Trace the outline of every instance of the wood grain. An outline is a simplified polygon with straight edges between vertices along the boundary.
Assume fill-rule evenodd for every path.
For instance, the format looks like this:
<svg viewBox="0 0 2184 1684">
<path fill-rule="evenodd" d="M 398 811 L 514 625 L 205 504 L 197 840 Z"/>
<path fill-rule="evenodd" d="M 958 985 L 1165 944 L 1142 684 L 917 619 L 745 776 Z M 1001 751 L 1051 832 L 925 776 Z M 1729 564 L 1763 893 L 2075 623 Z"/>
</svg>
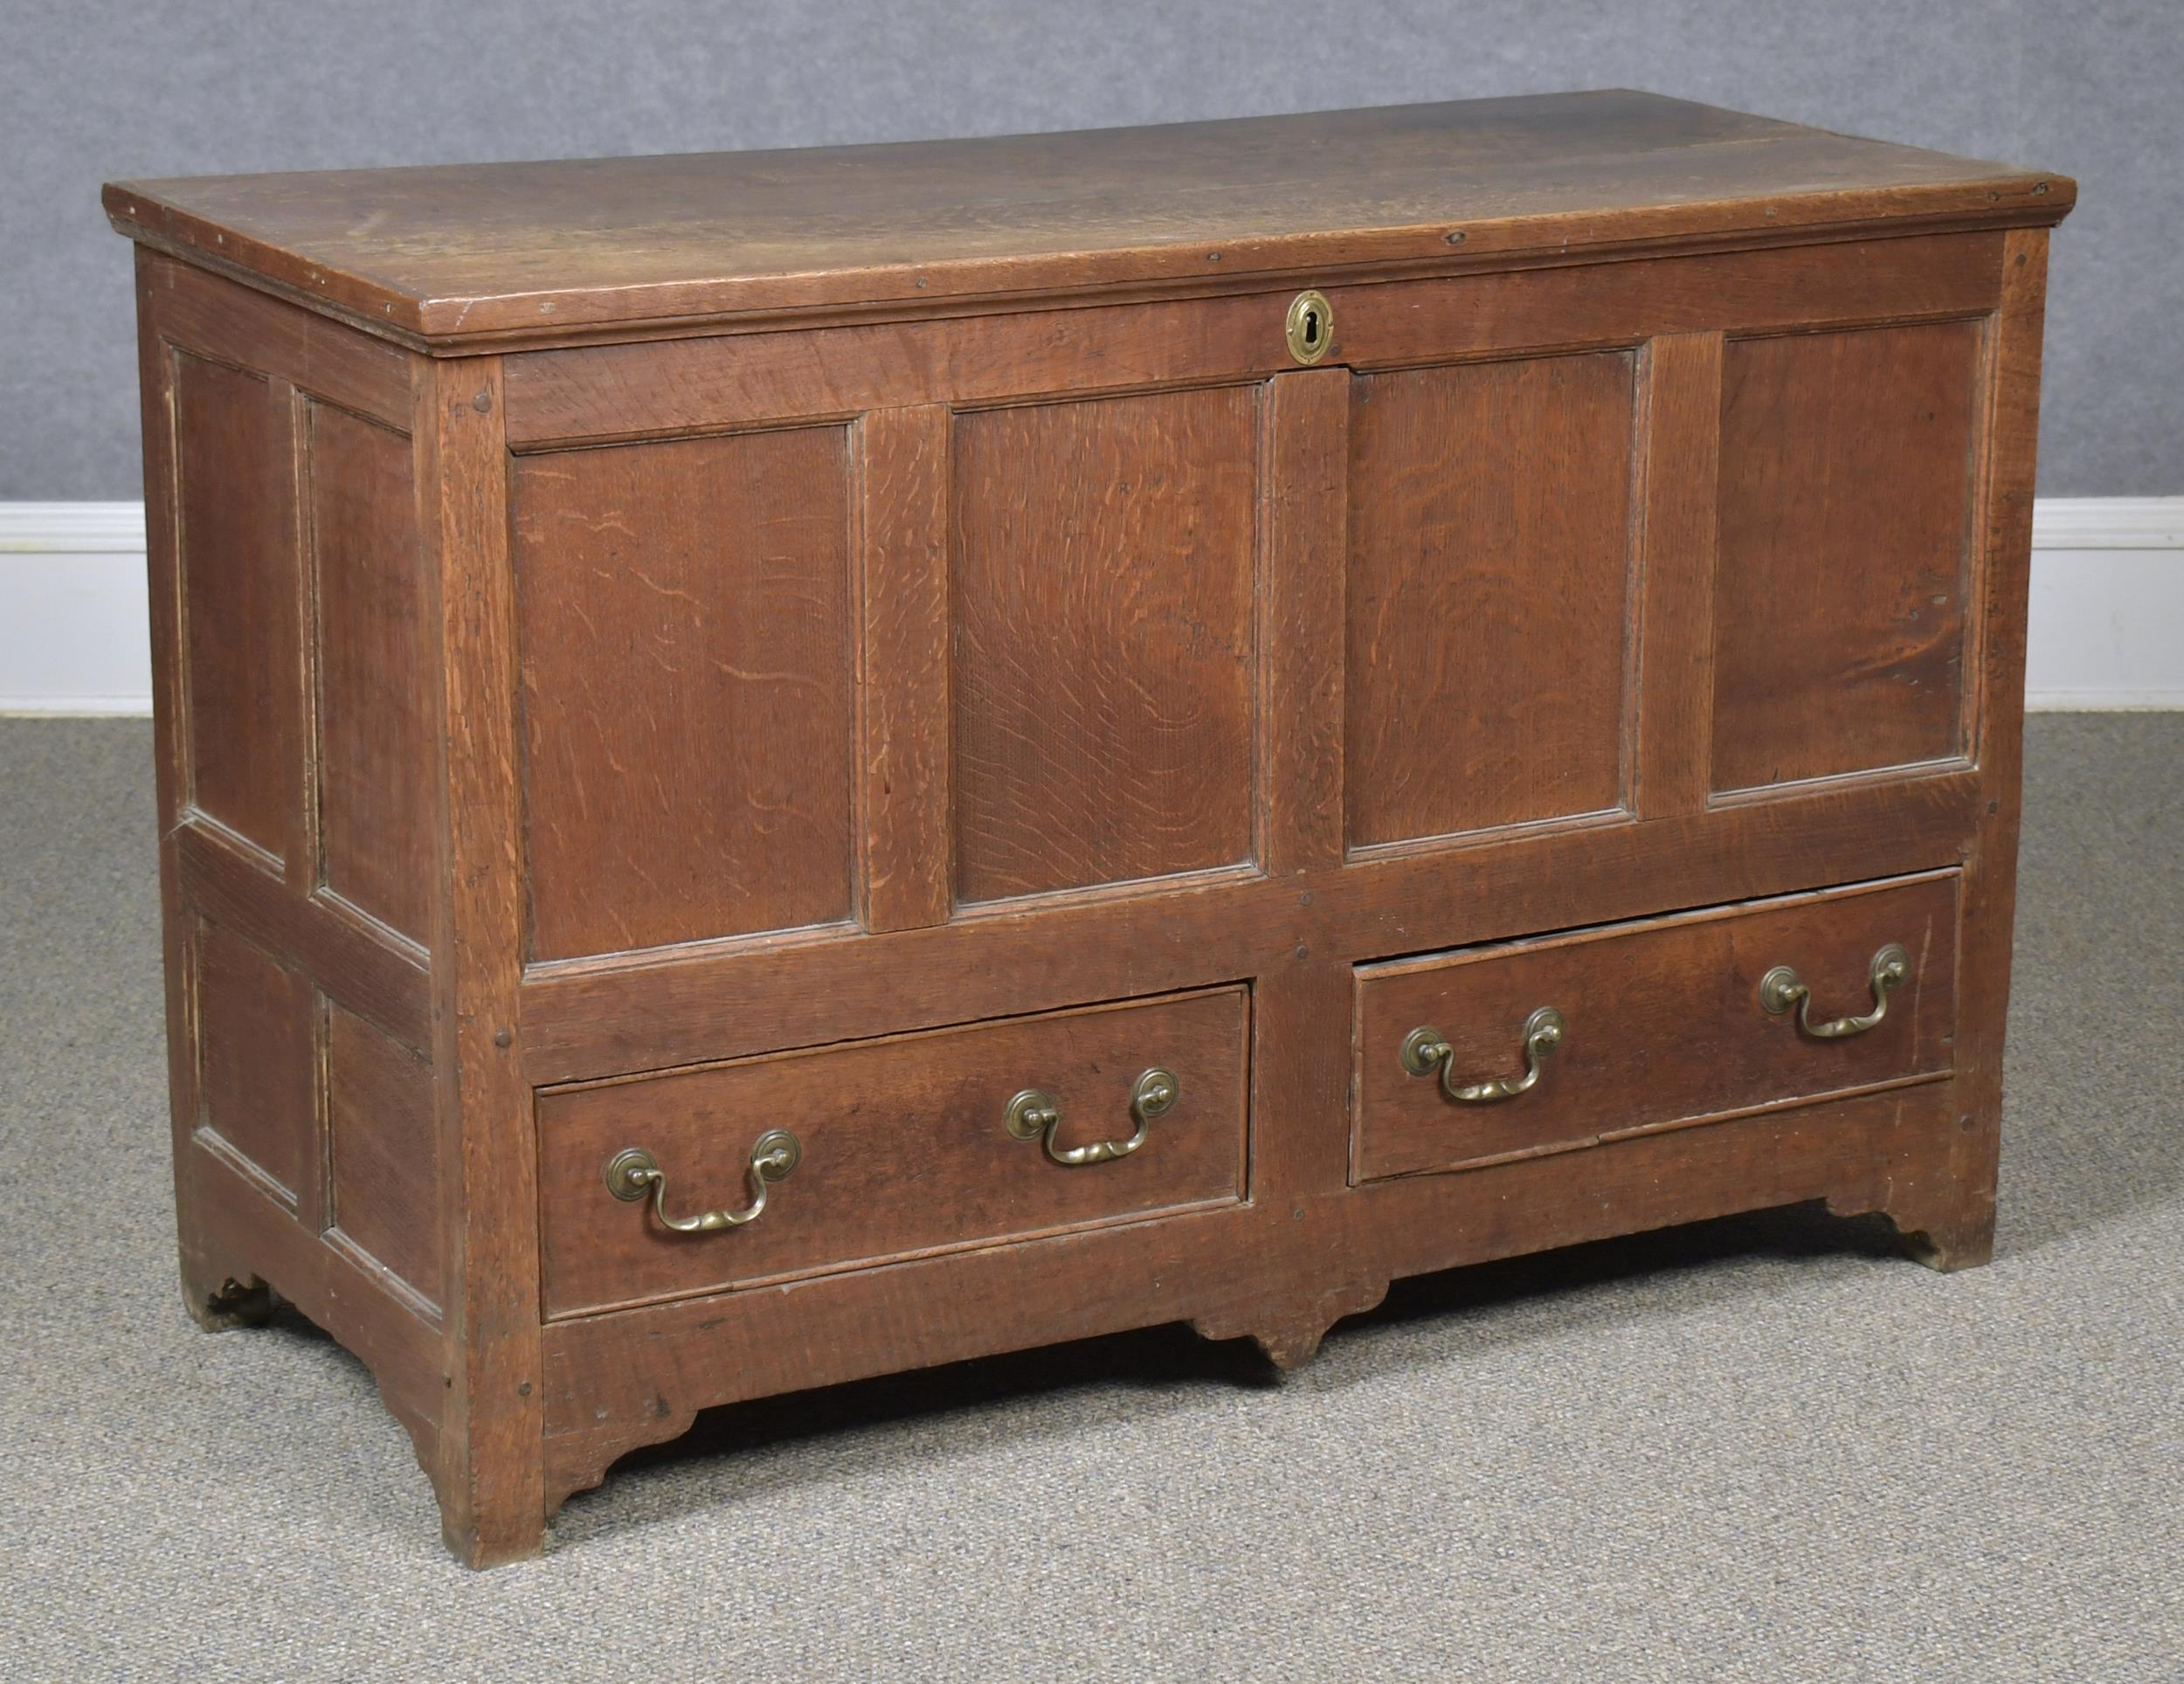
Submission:
<svg viewBox="0 0 2184 1684">
<path fill-rule="evenodd" d="M 409 438 L 323 404 L 308 406 L 309 527 L 314 583 L 321 880 L 335 894 L 421 945 L 430 928 L 432 877 L 430 695 L 432 661 Z"/>
<path fill-rule="evenodd" d="M 526 1068 L 541 1085 L 855 1038 L 875 1022 L 904 1030 L 1279 972 L 1320 957 L 1365 961 L 1795 890 L 1820 882 L 1856 880 L 1960 864 L 1980 790 L 1977 776 L 1962 770 L 1877 786 L 1810 790 L 1794 797 L 1642 824 L 1628 820 L 1558 833 L 1521 831 L 1420 857 L 1396 855 L 1282 879 L 1215 880 L 1161 893 L 1072 901 L 860 939 L 690 948 L 638 963 L 534 969 L 522 988 Z"/>
<path fill-rule="evenodd" d="M 643 948 L 710 936 L 841 921 L 852 913 L 853 629 L 848 471 L 844 430 L 829 427 L 517 459 L 511 477 L 526 766 L 525 844 L 531 903 L 531 955 L 543 958 Z"/>
<path fill-rule="evenodd" d="M 552 1501 L 598 1482 L 618 1455 L 682 1433 L 701 1407 L 1179 1319 L 1241 1331 L 1262 1308 L 1261 1281 L 1234 1265 L 1254 1212 L 1234 1207 L 1178 1217 L 1151 1229 L 1124 1226 L 790 1284 L 778 1290 L 673 1302 L 629 1313 L 556 1322 L 545 1332 L 547 1490 Z M 1932 1146 L 1943 1125 L 1950 1085 L 1935 1084 L 1628 1140 L 1461 1176 L 1408 1177 L 1355 1190 L 1335 1209 L 1331 1247 L 1345 1266 L 1389 1279 L 1751 1209 L 1828 1197 L 1847 1210 L 1878 1208 L 1892 1185 L 1918 1189 L 1937 1177 Z M 723 1346 L 739 1354 L 733 1363 L 715 1360 Z"/>
<path fill-rule="evenodd" d="M 1509 1155 L 1595 1143 L 1605 1135 L 1946 1073 L 1951 1066 L 1957 927 L 1955 877 L 1943 874 L 1897 886 L 1789 899 L 1494 948 L 1365 967 L 1358 971 L 1353 1171 L 1359 1181 L 1447 1169 Z M 1405 1035 L 1418 1026 L 1439 1028 L 1455 1051 L 1452 1066 L 1459 1084 L 1523 1074 L 1522 1025 L 1540 1006 L 1559 1009 L 1569 1026 L 1531 1091 L 1498 1102 L 1467 1106 L 1447 1098 L 1438 1080 L 1409 1075 L 1399 1057 Z M 1871 1011 L 1868 967 L 1875 953 L 1892 941 L 1910 950 L 1912 973 L 1872 1031 L 1828 1042 L 1805 1036 L 1791 1018 L 1769 1015 L 1758 1000 L 1759 978 L 1776 964 L 1792 964 L 1814 989 L 1813 1012 L 1820 1019 Z"/>
<path fill-rule="evenodd" d="M 292 868 L 302 860 L 304 765 L 301 598 L 295 535 L 290 404 L 284 390 L 265 376 L 183 355 L 176 363 L 175 383 L 178 535 L 185 608 L 183 627 L 189 785 L 191 803 Z"/>
<path fill-rule="evenodd" d="M 1564 253 L 1899 222 L 2055 222 L 2075 197 L 2068 179 L 1841 135 L 1626 89 L 1130 128 L 824 149 L 118 183 L 105 189 L 107 214 L 134 236 L 251 273 L 376 330 L 472 344 L 606 325 L 894 300 L 1040 294 L 1379 264 L 1531 252 Z"/>
<path fill-rule="evenodd" d="M 1623 804 L 1630 591 L 1634 358 L 1625 353 L 1378 374 L 1356 382 L 1351 430 L 1346 698 L 1346 835 L 1352 848 L 1613 810 Z"/>
<path fill-rule="evenodd" d="M 432 983 L 435 1121 L 443 1186 L 439 1214 L 449 1283 L 443 1306 L 445 1391 L 434 1480 L 446 1542 L 473 1566 L 534 1555 L 543 1544 L 536 1143 L 530 1094 L 515 1041 L 515 1009 L 524 937 L 521 738 L 517 694 L 517 576 L 511 559 L 509 462 L 501 429 L 501 366 L 484 359 L 420 369 L 412 431 L 419 453 L 415 483 L 443 653 L 434 730 L 439 749 Z"/>
<path fill-rule="evenodd" d="M 326 1079 L 331 1184 L 329 1220 L 356 1247 L 389 1272 L 435 1313 L 446 1293 L 445 1246 L 439 1211 L 444 1196 L 432 1065 L 424 1056 L 390 1039 L 362 1018 L 335 1006 L 326 1018 Z"/>
<path fill-rule="evenodd" d="M 957 900 L 980 901 L 1237 864 L 1252 857 L 1256 671 L 1254 597 L 1258 392 L 1234 388 L 968 414 L 957 424 L 952 609 L 954 855 Z"/>
<path fill-rule="evenodd" d="M 791 418 L 832 419 L 874 409 L 944 403 L 963 406 L 1057 392 L 1135 390 L 1261 378 L 1292 369 L 1282 325 L 1292 292 L 1283 291 L 791 330 L 783 329 L 535 353 L 509 358 L 510 438 L 519 448 L 743 426 Z M 1723 330 L 1748 334 L 1984 314 L 1996 303 L 2001 236 L 1980 233 L 1907 238 L 1404 280 L 1377 275 L 1347 287 L 1315 274 L 1334 303 L 1332 359 L 1356 369 L 1393 368 L 1559 349 L 1628 348 L 1654 335 Z"/>
<path fill-rule="evenodd" d="M 2009 238 L 2002 259 L 2002 304 L 1988 328 L 1974 588 L 1973 713 L 1969 730 L 1986 793 L 1966 870 L 1960 956 L 1959 1072 L 1946 1173 L 1891 1198 L 1886 1208 L 1922 1260 L 1946 1269 L 1987 1262 L 1994 1245 L 1995 1192 L 2001 1145 L 2004 1054 L 2010 988 L 2018 838 L 2022 808 L 2023 682 L 2048 238 L 2039 231 Z"/>
<path fill-rule="evenodd" d="M 1720 335 L 1666 335 L 1649 342 L 1644 359 L 1644 450 L 1640 572 L 1638 714 L 1633 805 L 1643 818 L 1700 811 L 1710 795 L 1712 725 L 1716 514 L 1724 344 Z"/>
<path fill-rule="evenodd" d="M 1236 990 L 874 1041 L 543 1095 L 539 1106 L 544 1308 L 549 1319 L 600 1308 L 831 1271 L 1241 1197 L 1246 1142 L 1247 995 Z M 760 1133 L 784 1126 L 798 1136 L 803 1157 L 791 1176 L 771 1189 L 766 1211 L 748 1226 L 716 1235 L 676 1234 L 606 1191 L 601 1170 L 617 1150 L 636 1144 L 653 1152 L 667 1176 L 670 1215 L 749 1204 L 747 1153 Z M 1101 1164 L 1061 1166 L 1002 1126 L 1009 1098 L 1028 1087 L 1050 1093 L 1065 1114 L 1055 1140 L 1062 1149 L 1131 1135 L 1131 1084 L 1155 1065 L 1174 1073 L 1181 1095 L 1134 1154 Z"/>
<path fill-rule="evenodd" d="M 883 930 L 939 923 L 949 916 L 951 901 L 950 758 L 949 574 L 950 412 L 942 405 L 871 413 L 860 422 L 862 543 L 861 636 L 858 688 L 861 921 L 870 929 Z"/>
<path fill-rule="evenodd" d="M 1345 573 L 1335 562 L 1343 553 L 1348 500 L 1347 467 L 1351 378 L 1346 369 L 1327 369 L 1287 376 L 1271 383 L 1264 407 L 1260 542 L 1264 557 L 1258 595 L 1259 635 L 1263 687 L 1258 775 L 1260 858 L 1266 871 L 1276 875 L 1337 865 L 1343 857 Z"/>
<path fill-rule="evenodd" d="M 1730 342 L 1724 362 L 1714 632 L 1713 788 L 1727 790 L 1953 756 L 1960 753 L 1973 452 L 1983 333 L 1976 321 Z"/>
<path fill-rule="evenodd" d="M 200 921 L 191 946 L 196 965 L 194 990 L 199 1125 L 215 1133 L 266 1177 L 287 1204 L 322 1204 L 318 1181 L 316 1000 L 309 979 L 216 923 Z"/>
</svg>

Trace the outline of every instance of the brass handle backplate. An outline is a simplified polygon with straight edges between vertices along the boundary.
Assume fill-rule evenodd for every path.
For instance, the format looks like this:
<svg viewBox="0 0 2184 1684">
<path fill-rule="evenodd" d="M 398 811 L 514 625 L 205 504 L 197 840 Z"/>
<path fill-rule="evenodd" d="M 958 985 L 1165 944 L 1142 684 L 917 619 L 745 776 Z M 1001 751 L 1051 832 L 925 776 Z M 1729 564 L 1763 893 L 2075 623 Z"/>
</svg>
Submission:
<svg viewBox="0 0 2184 1684">
<path fill-rule="evenodd" d="M 654 1215 L 665 1228 L 679 1233 L 709 1233 L 741 1226 L 756 1220 L 766 1210 L 769 1184 L 784 1179 L 800 1162 L 801 1146 L 794 1134 L 778 1128 L 763 1132 L 750 1149 L 747 1168 L 752 1201 L 742 1210 L 714 1209 L 685 1218 L 670 1218 L 664 1207 L 666 1177 L 653 1153 L 640 1148 L 627 1148 L 617 1153 L 606 1164 L 604 1179 L 615 1198 L 631 1202 L 651 1197 Z"/>
<path fill-rule="evenodd" d="M 1298 293 L 1289 306 L 1284 329 L 1290 355 L 1298 363 L 1310 366 L 1324 359 L 1331 343 L 1332 307 L 1324 293 L 1313 289 Z"/>
<path fill-rule="evenodd" d="M 1869 969 L 1869 983 L 1874 1003 L 1871 1012 L 1816 1023 L 1811 1019 L 1811 990 L 1796 970 L 1787 966 L 1776 966 L 1766 972 L 1759 984 L 1759 999 L 1766 1011 L 1778 1016 L 1795 1009 L 1800 1027 L 1808 1035 L 1823 1039 L 1842 1038 L 1869 1031 L 1884 1020 L 1889 996 L 1911 977 L 1910 958 L 1904 946 L 1891 942 L 1874 955 Z"/>
<path fill-rule="evenodd" d="M 1520 1037 L 1526 1066 L 1522 1075 L 1460 1085 L 1455 1078 L 1452 1064 L 1454 1049 L 1440 1029 L 1426 1025 L 1412 1030 L 1402 1041 L 1400 1054 L 1403 1068 L 1414 1078 L 1439 1074 L 1443 1089 L 1451 1100 L 1466 1104 L 1489 1103 L 1510 1099 L 1531 1090 L 1538 1081 L 1544 1059 L 1560 1046 L 1568 1028 L 1563 1014 L 1552 1005 L 1536 1009 L 1524 1021 Z"/>
<path fill-rule="evenodd" d="M 1134 1084 L 1130 1108 L 1136 1129 L 1127 1140 L 1098 1142 L 1070 1149 L 1057 1149 L 1054 1136 L 1064 1115 L 1058 1101 L 1044 1090 L 1028 1087 L 1012 1097 L 1005 1109 L 1004 1122 L 1010 1135 L 1020 1140 L 1041 1139 L 1047 1154 L 1054 1163 L 1073 1167 L 1102 1163 L 1129 1156 L 1144 1144 L 1150 1122 L 1171 1109 L 1179 1097 L 1179 1081 L 1170 1070 L 1156 1066 L 1144 1071 Z"/>
</svg>

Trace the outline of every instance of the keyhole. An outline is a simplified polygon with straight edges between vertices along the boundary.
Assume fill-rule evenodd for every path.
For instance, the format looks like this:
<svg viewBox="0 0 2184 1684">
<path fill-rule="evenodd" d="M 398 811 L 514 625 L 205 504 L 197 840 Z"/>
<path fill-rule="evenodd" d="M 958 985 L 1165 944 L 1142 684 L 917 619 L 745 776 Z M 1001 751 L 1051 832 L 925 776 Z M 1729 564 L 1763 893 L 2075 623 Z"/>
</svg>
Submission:
<svg viewBox="0 0 2184 1684">
<path fill-rule="evenodd" d="M 1320 324 L 1317 310 L 1308 309 L 1304 314 L 1303 340 L 1308 348 L 1317 346 L 1319 342 Z"/>
</svg>

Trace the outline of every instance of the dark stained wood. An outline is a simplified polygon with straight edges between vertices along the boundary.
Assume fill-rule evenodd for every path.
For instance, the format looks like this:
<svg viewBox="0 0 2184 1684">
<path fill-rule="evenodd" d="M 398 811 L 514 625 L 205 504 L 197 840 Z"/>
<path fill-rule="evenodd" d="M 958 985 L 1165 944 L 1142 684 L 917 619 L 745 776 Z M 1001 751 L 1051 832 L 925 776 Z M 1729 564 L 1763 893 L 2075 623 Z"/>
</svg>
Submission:
<svg viewBox="0 0 2184 1684">
<path fill-rule="evenodd" d="M 185 1304 L 210 1329 L 261 1317 L 276 1289 L 369 1363 L 434 1481 L 450 1545 L 476 1565 L 535 1553 L 552 1505 L 712 1404 L 1174 1319 L 1293 1367 L 1400 1275 L 1799 1198 L 1885 1215 L 1941 1267 L 1984 1260 L 1994 1227 L 2045 231 L 2071 185 L 1621 93 L 910 148 L 111 189 L 115 217 L 141 238 L 139 295 L 177 1229 Z M 672 1239 L 600 1180 L 622 1144 L 660 1154 L 674 1211 L 741 1198 L 751 1139 L 791 1126 L 805 1156 L 753 1225 Z M 1448 1032 L 1469 1074 L 1514 1073 L 1522 1016 L 1550 994 L 1572 1024 L 1539 1087 L 1502 1108 L 1460 1110 L 1394 1061 L 1414 1019 Z M 1124 1133 L 1129 1083 L 1156 1060 L 1184 1075 L 1184 1102 L 1122 1161 L 1064 1169 L 1001 1128 L 1018 1086 L 1059 1093 L 1070 1142 Z M 1828 1015 L 1862 1009 L 1874 949 L 1909 943 L 1916 979 L 1870 1035 L 1821 1044 L 1758 1009 L 1759 974 L 1795 964 Z M 1295 367 L 1282 319 L 1301 286 L 1332 301 L 1328 356 Z"/>
<path fill-rule="evenodd" d="M 544 1310 L 549 1318 L 665 1297 L 751 1285 L 1226 1201 L 1242 1196 L 1246 1139 L 1247 996 L 1229 990 L 871 1042 L 542 1095 L 539 1106 Z M 799 1140 L 802 1159 L 753 1224 L 720 1235 L 686 1235 L 665 1230 L 642 1204 L 617 1201 L 603 1184 L 603 1166 L 625 1146 L 652 1150 L 667 1176 L 670 1216 L 749 1204 L 747 1156 L 755 1139 L 771 1127 L 787 1127 Z M 1061 1149 L 1131 1136 L 1130 1090 L 1141 1073 L 1158 1065 L 1177 1076 L 1180 1097 L 1133 1154 L 1100 1164 L 1063 1166 L 1003 1127 L 1009 1098 L 1029 1087 L 1051 1094 L 1065 1115 L 1055 1139 Z"/>
<path fill-rule="evenodd" d="M 1345 707 L 1344 659 L 1345 573 L 1327 561 L 1343 552 L 1347 503 L 1347 447 L 1351 378 L 1344 369 L 1322 369 L 1275 381 L 1266 399 L 1260 542 L 1265 556 L 1259 591 L 1259 639 L 1263 681 L 1258 780 L 1260 857 L 1266 872 L 1277 875 L 1338 865 L 1343 856 L 1343 760 Z"/>
<path fill-rule="evenodd" d="M 119 183 L 105 190 L 107 214 L 135 237 L 241 269 L 371 327 L 453 343 L 611 324 L 861 303 L 1037 293 L 1450 258 L 1599 250 L 1899 222 L 2049 223 L 2075 198 L 2068 179 L 1841 135 L 1626 89 L 1143 128 L 858 148 Z"/>
<path fill-rule="evenodd" d="M 1353 848 L 1614 810 L 1624 803 L 1629 606 L 1634 359 L 1620 352 L 1372 375 L 1357 381 L 1351 427 L 1347 638 L 1346 832 Z"/>
<path fill-rule="evenodd" d="M 952 628 L 954 857 L 957 899 L 981 901 L 1238 864 L 1252 856 L 1255 673 L 1254 589 L 1258 391 L 1251 387 L 971 413 L 957 421 L 950 597 Z"/>
<path fill-rule="evenodd" d="M 1598 1142 L 1601 1136 L 1945 1073 L 1950 1069 L 1957 928 L 1954 876 L 1944 874 L 1883 889 L 1832 893 L 1362 968 L 1358 973 L 1353 1166 L 1357 1180 L 1371 1180 Z M 1523 1074 L 1522 1025 L 1541 1006 L 1561 1011 L 1569 1027 L 1531 1091 L 1500 1101 L 1467 1105 L 1449 1099 L 1437 1079 L 1411 1076 L 1399 1057 L 1406 1034 L 1420 1025 L 1438 1028 L 1455 1049 L 1455 1078 L 1461 1085 Z M 1835 1040 L 1814 1039 L 1759 1004 L 1759 981 L 1775 964 L 1792 964 L 1811 986 L 1816 1019 L 1870 1011 L 1870 960 L 1891 941 L 1911 952 L 1912 972 L 1871 1031 Z"/>
<path fill-rule="evenodd" d="M 772 432 L 522 458 L 511 475 L 526 765 L 525 831 L 534 956 L 547 958 L 641 948 L 715 935 L 840 921 L 851 914 L 853 655 L 848 462 L 841 428 Z"/>
<path fill-rule="evenodd" d="M 1710 792 L 1713 687 L 1715 516 L 1723 339 L 1711 333 L 1665 335 L 1650 342 L 1644 358 L 1642 523 L 1641 531 L 1639 669 L 1635 694 L 1638 712 L 1633 805 L 1639 817 L 1649 818 L 1703 810 Z"/>
<path fill-rule="evenodd" d="M 1977 321 L 1730 342 L 1724 360 L 1714 629 L 1713 788 L 1728 790 L 1952 756 L 1960 752 L 1973 436 L 1983 331 Z"/>
<path fill-rule="evenodd" d="M 509 360 L 510 439 L 522 447 L 845 416 L 872 409 L 944 402 L 963 405 L 1054 392 L 1130 390 L 1263 377 L 1291 369 L 1283 327 L 1291 290 L 1250 294 L 615 345 L 517 355 Z M 1992 310 L 1998 297 L 2001 235 L 1979 232 L 1659 259 L 1331 287 L 1334 361 L 1357 368 L 1393 367 L 1548 349 L 1631 346 L 1657 334 L 1730 329 L 1747 334 L 1929 318 L 1959 318 Z"/>
<path fill-rule="evenodd" d="M 427 684 L 433 671 L 411 473 L 412 446 L 406 437 L 321 404 L 308 408 L 310 535 L 314 582 L 321 879 L 331 892 L 420 945 L 428 933 L 433 891 L 432 822 L 433 779 Z"/>
<path fill-rule="evenodd" d="M 443 1194 L 432 1066 L 424 1056 L 389 1038 L 362 1018 L 335 1006 L 326 1015 L 326 1049 L 332 1223 L 354 1245 L 435 1310 L 445 1294 L 444 1246 L 439 1212 Z"/>
<path fill-rule="evenodd" d="M 511 474 L 501 429 L 501 364 L 483 359 L 420 369 L 412 433 L 418 444 L 417 504 L 440 624 L 441 687 L 435 718 L 439 766 L 432 1019 L 444 1253 L 455 1270 L 442 1303 L 446 1392 L 434 1478 L 446 1543 L 463 1561 L 476 1566 L 533 1555 L 543 1546 L 536 1138 L 515 1022 L 524 935 L 521 736 L 517 690 L 518 576 L 511 552 Z"/>
<path fill-rule="evenodd" d="M 201 1127 L 217 1134 L 292 1207 L 315 1191 L 316 1000 L 309 979 L 214 922 L 200 921 L 192 946 L 196 965 L 193 993 Z"/>
<path fill-rule="evenodd" d="M 943 405 L 874 412 L 860 423 L 862 505 L 862 629 L 857 693 L 862 921 L 868 929 L 885 930 L 942 923 L 951 902 L 948 576 L 950 414 Z"/>
<path fill-rule="evenodd" d="M 302 859 L 303 717 L 301 597 L 296 556 L 291 438 L 292 406 L 285 390 L 264 376 L 183 355 L 176 365 L 174 394 L 182 588 L 189 605 L 183 624 L 189 733 L 186 749 L 190 802 L 277 859 L 294 865 Z"/>
</svg>

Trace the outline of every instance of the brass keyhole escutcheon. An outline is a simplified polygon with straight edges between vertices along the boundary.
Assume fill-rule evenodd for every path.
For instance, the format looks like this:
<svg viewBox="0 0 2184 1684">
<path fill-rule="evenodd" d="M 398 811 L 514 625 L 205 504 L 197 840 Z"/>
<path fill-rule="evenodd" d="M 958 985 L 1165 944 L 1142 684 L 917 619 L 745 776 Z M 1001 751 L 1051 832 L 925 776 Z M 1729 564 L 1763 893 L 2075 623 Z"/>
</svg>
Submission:
<svg viewBox="0 0 2184 1684">
<path fill-rule="evenodd" d="M 1308 290 L 1296 295 L 1289 308 L 1286 328 L 1287 345 L 1295 361 L 1310 366 L 1324 358 L 1331 343 L 1332 307 L 1324 295 L 1317 290 Z"/>
</svg>

